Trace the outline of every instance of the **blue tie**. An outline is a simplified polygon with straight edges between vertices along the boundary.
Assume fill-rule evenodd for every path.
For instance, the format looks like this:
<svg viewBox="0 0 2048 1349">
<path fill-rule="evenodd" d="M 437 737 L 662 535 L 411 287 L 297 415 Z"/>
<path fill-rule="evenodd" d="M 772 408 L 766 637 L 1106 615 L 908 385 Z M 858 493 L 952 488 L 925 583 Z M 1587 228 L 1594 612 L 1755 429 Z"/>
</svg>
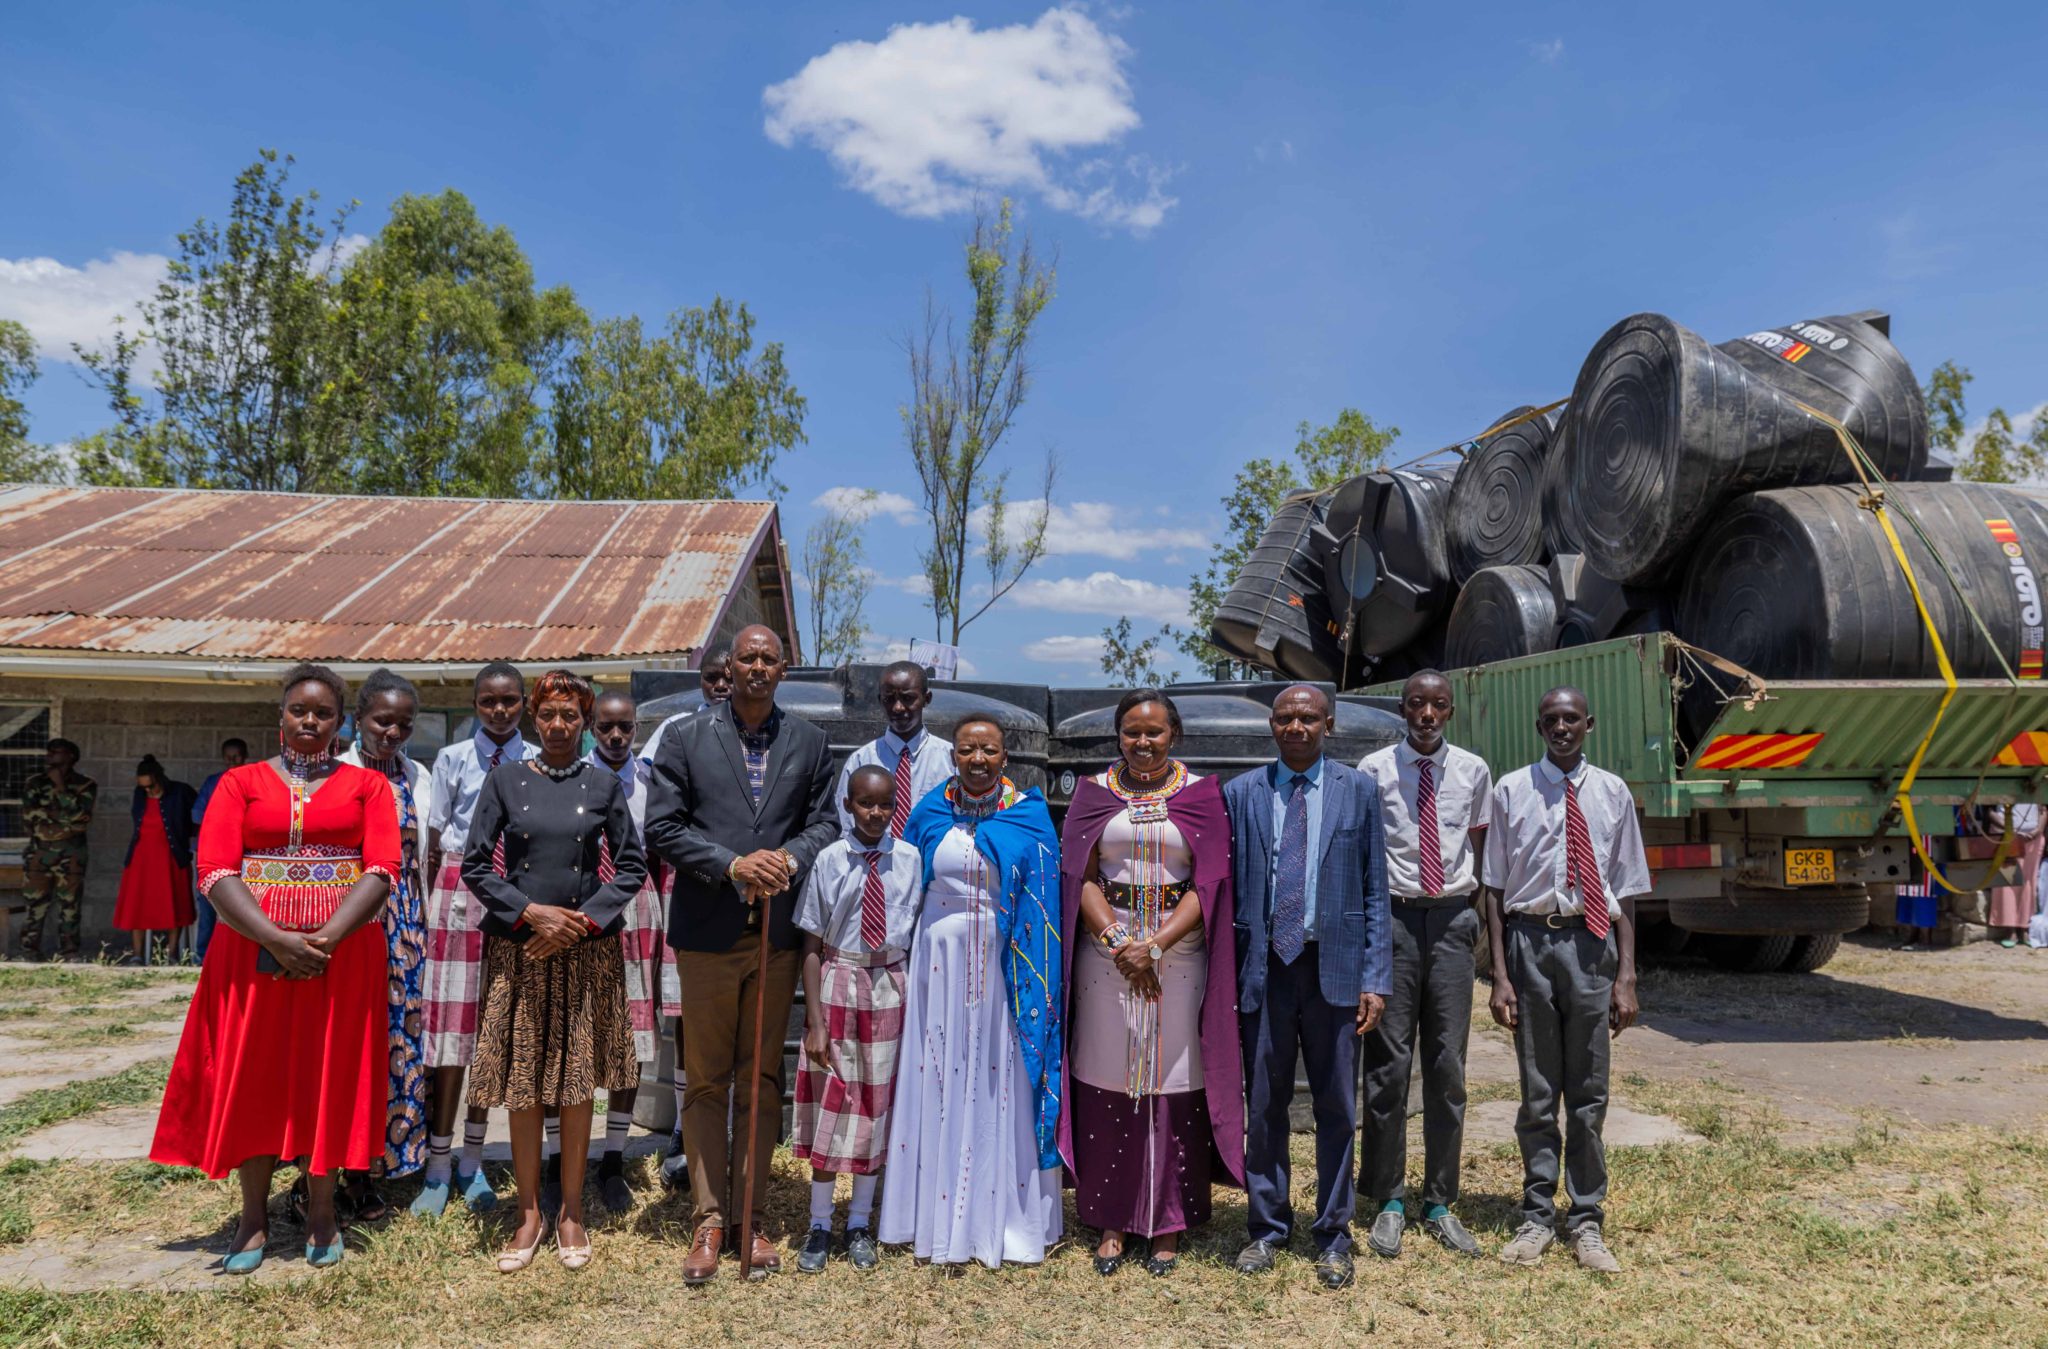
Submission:
<svg viewBox="0 0 2048 1349">
<path fill-rule="evenodd" d="M 1305 916 L 1306 871 L 1308 858 L 1306 778 L 1297 775 L 1288 782 L 1289 795 L 1279 847 L 1272 918 L 1271 946 L 1284 965 L 1291 965 L 1300 955 L 1306 943 Z"/>
</svg>

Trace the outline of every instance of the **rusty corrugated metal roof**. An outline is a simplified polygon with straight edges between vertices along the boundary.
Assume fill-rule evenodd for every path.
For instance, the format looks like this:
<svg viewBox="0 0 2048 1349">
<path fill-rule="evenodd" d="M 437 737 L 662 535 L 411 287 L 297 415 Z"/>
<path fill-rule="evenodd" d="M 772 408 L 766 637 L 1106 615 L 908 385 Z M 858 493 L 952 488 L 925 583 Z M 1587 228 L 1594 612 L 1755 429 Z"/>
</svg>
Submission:
<svg viewBox="0 0 2048 1349">
<path fill-rule="evenodd" d="M 703 646 L 734 588 L 759 557 L 779 567 L 775 506 L 764 502 L 546 502 L 17 486 L 0 488 L 0 647 L 273 660 L 383 661 L 587 660 L 686 653 Z"/>
</svg>

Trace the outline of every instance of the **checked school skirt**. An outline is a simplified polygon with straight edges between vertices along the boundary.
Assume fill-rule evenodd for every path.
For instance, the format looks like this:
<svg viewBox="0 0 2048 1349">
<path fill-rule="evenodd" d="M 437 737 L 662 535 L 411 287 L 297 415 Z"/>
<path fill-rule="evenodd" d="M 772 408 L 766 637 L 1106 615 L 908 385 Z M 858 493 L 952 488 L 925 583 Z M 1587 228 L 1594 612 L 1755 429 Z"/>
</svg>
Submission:
<svg viewBox="0 0 2048 1349">
<path fill-rule="evenodd" d="M 625 909 L 625 924 L 620 935 L 624 953 L 624 977 L 636 1059 L 647 1064 L 656 1061 L 663 1023 L 680 1015 L 680 991 L 673 949 L 666 943 L 667 893 L 673 889 L 673 871 L 659 865 L 660 880 L 651 880 Z"/>
<path fill-rule="evenodd" d="M 878 1173 L 884 1161 L 904 1017 L 906 953 L 895 950 L 867 956 L 827 948 L 820 968 L 820 1007 L 825 1018 L 828 1066 L 822 1069 L 805 1057 L 796 1084 L 792 1152 L 820 1171 L 858 1175 Z"/>
<path fill-rule="evenodd" d="M 481 929 L 482 903 L 460 880 L 461 858 L 446 858 L 431 886 L 426 913 L 427 950 L 422 989 L 424 1009 L 423 1056 L 425 1068 L 468 1067 L 475 1053 L 484 957 L 484 937 Z"/>
</svg>

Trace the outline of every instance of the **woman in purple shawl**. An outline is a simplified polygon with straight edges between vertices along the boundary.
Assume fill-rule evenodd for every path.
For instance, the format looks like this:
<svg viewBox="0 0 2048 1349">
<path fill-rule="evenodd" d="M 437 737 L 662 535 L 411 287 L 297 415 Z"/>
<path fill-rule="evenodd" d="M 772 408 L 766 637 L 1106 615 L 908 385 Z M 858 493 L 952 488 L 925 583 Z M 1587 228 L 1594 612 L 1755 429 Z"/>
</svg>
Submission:
<svg viewBox="0 0 2048 1349">
<path fill-rule="evenodd" d="M 1094 1265 L 1106 1277 L 1122 1265 L 1127 1234 L 1150 1239 L 1148 1270 L 1162 1276 L 1175 1266 L 1181 1233 L 1209 1220 L 1211 1179 L 1243 1184 L 1243 1082 L 1235 1001 L 1235 962 L 1228 822 L 1217 780 L 1193 775 L 1171 755 L 1181 733 L 1180 714 L 1166 695 L 1148 688 L 1125 695 L 1116 712 L 1121 761 L 1078 786 L 1065 819 L 1061 851 L 1064 949 L 1069 963 L 1068 1041 L 1059 1128 L 1060 1151 L 1074 1179 L 1079 1220 L 1102 1230 Z"/>
</svg>

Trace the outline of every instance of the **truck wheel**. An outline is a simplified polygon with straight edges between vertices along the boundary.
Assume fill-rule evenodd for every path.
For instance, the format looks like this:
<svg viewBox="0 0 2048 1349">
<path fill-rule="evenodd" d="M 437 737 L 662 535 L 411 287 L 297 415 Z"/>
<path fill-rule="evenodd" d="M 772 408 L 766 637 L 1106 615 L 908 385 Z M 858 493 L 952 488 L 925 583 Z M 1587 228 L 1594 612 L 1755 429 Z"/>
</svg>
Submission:
<svg viewBox="0 0 2048 1349">
<path fill-rule="evenodd" d="M 1794 939 L 1792 950 L 1781 969 L 1787 972 L 1798 973 L 1813 972 L 1828 963 L 1837 954 L 1842 938 L 1840 934 L 1802 936 Z"/>
<path fill-rule="evenodd" d="M 1669 901 L 1671 921 L 1694 932 L 1749 936 L 1777 934 L 1796 936 L 1817 936 L 1852 932 L 1868 922 L 1869 900 L 1866 885 L 1840 885 L 1785 891 L 1729 887 L 1718 897 L 1676 898 Z"/>
<path fill-rule="evenodd" d="M 1795 938 L 1785 934 L 1753 935 L 1724 935 L 1714 935 L 1703 944 L 1709 959 L 1717 968 L 1740 973 L 1763 973 L 1781 969 L 1793 953 Z"/>
</svg>

